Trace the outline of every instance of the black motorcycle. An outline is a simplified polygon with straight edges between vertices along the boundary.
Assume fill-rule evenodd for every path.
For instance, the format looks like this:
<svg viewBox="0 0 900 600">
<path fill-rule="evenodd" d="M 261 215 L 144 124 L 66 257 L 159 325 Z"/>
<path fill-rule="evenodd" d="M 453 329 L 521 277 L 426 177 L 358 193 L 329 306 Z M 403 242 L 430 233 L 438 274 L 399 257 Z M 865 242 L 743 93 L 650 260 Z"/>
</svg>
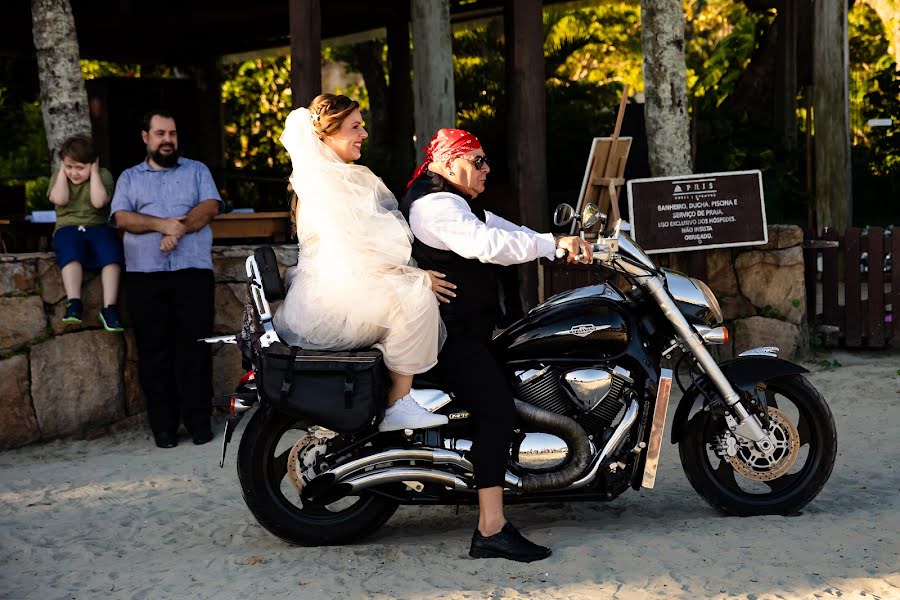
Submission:
<svg viewBox="0 0 900 600">
<path fill-rule="evenodd" d="M 818 495 L 832 472 L 837 446 L 834 418 L 822 395 L 804 378 L 805 368 L 778 358 L 774 346 L 749 350 L 733 360 L 717 363 L 705 346 L 726 343 L 728 334 L 717 299 L 704 282 L 658 266 L 617 226 L 609 237 L 599 237 L 593 248 L 595 266 L 610 274 L 609 282 L 564 292 L 546 300 L 493 339 L 493 352 L 506 367 L 516 401 L 518 426 L 510 449 L 504 496 L 507 503 L 612 500 L 628 489 L 654 487 L 673 379 L 684 393 L 675 410 L 670 442 L 678 444 L 682 465 L 692 486 L 710 505 L 730 515 L 792 514 Z M 378 433 L 375 418 L 356 430 L 340 432 L 280 407 L 277 399 L 257 388 L 253 369 L 224 403 L 232 414 L 226 427 L 225 446 L 243 412 L 258 406 L 242 435 L 237 462 L 243 497 L 260 524 L 280 538 L 302 545 L 339 544 L 357 540 L 381 527 L 400 505 L 476 503 L 472 464 L 467 457 L 472 445 L 468 412 L 454 405 L 453 397 L 423 377 L 415 378 L 413 396 L 426 409 L 448 415 L 449 424 L 433 429 Z M 258 342 L 262 350 L 279 341 L 272 327 L 268 300 L 284 297 L 278 273 L 263 273 L 252 255 L 246 262 L 252 299 L 262 325 Z M 596 208 L 589 205 L 581 216 L 563 204 L 554 216 L 558 226 L 578 219 L 585 228 L 597 220 Z M 340 396 L 327 400 L 340 406 Z"/>
</svg>

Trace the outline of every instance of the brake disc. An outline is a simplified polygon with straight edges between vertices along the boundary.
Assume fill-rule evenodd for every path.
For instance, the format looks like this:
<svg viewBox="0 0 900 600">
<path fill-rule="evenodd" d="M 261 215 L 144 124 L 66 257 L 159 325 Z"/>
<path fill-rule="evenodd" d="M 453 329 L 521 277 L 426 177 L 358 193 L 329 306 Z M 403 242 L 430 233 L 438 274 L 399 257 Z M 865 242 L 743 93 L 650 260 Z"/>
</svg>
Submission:
<svg viewBox="0 0 900 600">
<path fill-rule="evenodd" d="M 770 406 L 768 410 L 770 421 L 768 435 L 774 446 L 773 451 L 768 455 L 764 454 L 758 450 L 753 442 L 745 440 L 740 440 L 736 455 L 728 458 L 729 462 L 736 472 L 749 479 L 760 481 L 770 481 L 778 478 L 785 474 L 795 463 L 799 455 L 800 447 L 799 433 L 796 427 L 787 416 L 777 408 Z"/>
<path fill-rule="evenodd" d="M 289 452 L 287 470 L 291 481 L 298 493 L 302 495 L 303 487 L 317 475 L 316 464 L 319 458 L 326 454 L 328 440 L 313 434 L 303 435 L 294 445 Z"/>
</svg>

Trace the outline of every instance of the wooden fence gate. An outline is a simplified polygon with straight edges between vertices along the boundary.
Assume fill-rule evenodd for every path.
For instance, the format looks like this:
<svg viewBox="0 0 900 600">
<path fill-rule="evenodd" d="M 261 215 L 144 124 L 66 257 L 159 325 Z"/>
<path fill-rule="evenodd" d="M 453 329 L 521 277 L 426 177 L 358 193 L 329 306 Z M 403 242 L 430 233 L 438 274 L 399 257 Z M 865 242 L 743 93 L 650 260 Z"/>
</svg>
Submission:
<svg viewBox="0 0 900 600">
<path fill-rule="evenodd" d="M 900 255 L 900 234 L 896 228 L 869 227 L 865 228 L 848 228 L 842 238 L 835 231 L 826 229 L 821 236 L 806 231 L 804 247 L 805 281 L 807 300 L 807 312 L 811 333 L 822 335 L 826 345 L 834 346 L 841 343 L 848 348 L 882 348 L 886 346 L 900 346 L 900 320 L 897 315 L 900 304 L 900 269 L 895 262 Z"/>
</svg>

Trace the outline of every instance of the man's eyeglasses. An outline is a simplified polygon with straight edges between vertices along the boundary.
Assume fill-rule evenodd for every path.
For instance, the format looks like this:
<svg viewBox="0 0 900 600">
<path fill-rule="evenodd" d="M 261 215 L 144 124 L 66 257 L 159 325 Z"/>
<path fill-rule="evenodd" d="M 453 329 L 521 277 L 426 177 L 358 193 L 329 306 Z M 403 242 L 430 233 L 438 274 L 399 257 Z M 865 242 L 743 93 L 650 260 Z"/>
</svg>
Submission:
<svg viewBox="0 0 900 600">
<path fill-rule="evenodd" d="M 490 161 L 486 156 L 483 155 L 475 157 L 474 159 L 466 159 L 474 165 L 477 170 L 480 170 L 486 165 L 490 166 Z"/>
</svg>

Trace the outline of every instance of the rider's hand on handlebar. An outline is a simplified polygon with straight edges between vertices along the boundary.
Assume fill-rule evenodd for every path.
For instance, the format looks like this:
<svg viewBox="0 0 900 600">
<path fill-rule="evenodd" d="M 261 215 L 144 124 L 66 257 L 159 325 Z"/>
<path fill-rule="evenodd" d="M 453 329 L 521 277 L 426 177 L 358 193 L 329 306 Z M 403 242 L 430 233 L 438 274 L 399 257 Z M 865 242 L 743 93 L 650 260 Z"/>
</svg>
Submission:
<svg viewBox="0 0 900 600">
<path fill-rule="evenodd" d="M 439 302 L 449 303 L 451 298 L 455 298 L 456 294 L 451 290 L 455 290 L 457 286 L 448 281 L 445 280 L 446 274 L 435 271 L 429 270 L 425 272 L 428 273 L 431 283 L 431 288 Z"/>
<path fill-rule="evenodd" d="M 591 244 L 577 236 L 569 236 L 558 239 L 557 247 L 567 252 L 566 258 L 568 262 L 573 263 L 581 262 L 585 264 L 591 264 L 593 256 L 593 250 Z"/>
</svg>

